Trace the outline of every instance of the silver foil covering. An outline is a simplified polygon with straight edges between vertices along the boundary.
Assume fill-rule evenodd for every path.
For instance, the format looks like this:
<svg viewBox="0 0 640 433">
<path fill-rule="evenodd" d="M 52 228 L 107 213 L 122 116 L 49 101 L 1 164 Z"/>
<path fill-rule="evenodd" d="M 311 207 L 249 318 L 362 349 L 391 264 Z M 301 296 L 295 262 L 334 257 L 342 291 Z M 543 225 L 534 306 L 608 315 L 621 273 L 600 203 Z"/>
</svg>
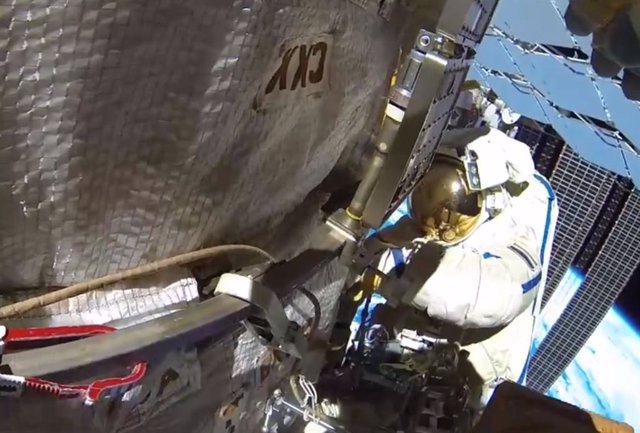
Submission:
<svg viewBox="0 0 640 433">
<path fill-rule="evenodd" d="M 266 399 L 276 387 L 288 387 L 286 379 L 292 370 L 294 359 L 288 358 L 275 363 L 272 353 L 258 342 L 248 331 L 240 331 L 212 344 L 201 344 L 197 350 L 192 348 L 178 348 L 163 355 L 161 359 L 150 360 L 150 368 L 140 388 L 128 395 L 124 402 L 111 404 L 109 400 L 100 401 L 93 406 L 86 406 L 79 400 L 63 400 L 37 393 L 25 394 L 19 399 L 0 397 L 0 433 L 50 433 L 56 431 L 71 433 L 248 433 L 261 431 Z M 320 332 L 328 333 L 335 320 L 336 302 L 343 287 L 346 270 L 336 260 L 326 266 L 305 285 L 315 294 L 321 306 Z M 288 303 L 287 312 L 290 318 L 302 324 L 311 320 L 315 311 L 305 296 L 296 291 Z M 102 377 L 109 371 L 105 368 Z"/>
<path fill-rule="evenodd" d="M 322 0 L 4 0 L 0 2 L 0 261 L 0 291 L 67 285 L 209 245 L 251 240 L 290 215 L 306 195 L 326 177 L 341 156 L 373 130 L 397 55 L 396 31 L 388 10 L 377 14 L 377 1 Z"/>
<path fill-rule="evenodd" d="M 3 325 L 11 327 L 29 327 L 62 326 L 86 324 L 107 324 L 118 328 L 130 326 L 162 316 L 186 307 L 189 302 L 197 300 L 199 296 L 196 280 L 186 268 L 171 268 L 156 273 L 145 278 L 130 280 L 99 290 L 94 291 L 33 310 L 18 318 L 2 321 Z M 8 303 L 43 294 L 44 290 L 27 290 L 2 296 L 2 302 Z"/>
<path fill-rule="evenodd" d="M 0 305 L 52 288 L 79 282 L 205 246 L 237 242 L 257 243 L 277 254 L 290 255 L 300 249 L 317 220 L 323 193 L 310 194 L 338 163 L 347 162 L 355 147 L 365 143 L 374 129 L 397 57 L 397 18 L 389 6 L 379 14 L 377 0 L 0 0 Z M 35 394 L 16 399 L 0 398 L 0 432 L 38 433 L 42 432 L 237 433 L 259 431 L 266 394 L 292 369 L 290 363 L 280 363 L 263 378 L 268 352 L 248 334 L 240 332 L 214 344 L 168 352 L 163 359 L 153 360 L 145 384 L 122 405 L 97 404 L 89 407 L 76 400 L 58 400 Z M 95 292 L 35 311 L 12 324 L 111 323 L 122 327 L 181 307 L 196 296 L 195 280 L 187 273 L 173 269 L 160 275 Z M 321 330 L 329 330 L 345 272 L 334 262 L 305 286 L 316 293 L 322 306 Z M 300 321 L 312 315 L 311 304 L 302 296 L 294 296 L 288 312 Z M 161 383 L 169 370 L 175 378 L 166 387 Z M 241 409 L 222 412 L 232 402 Z"/>
</svg>

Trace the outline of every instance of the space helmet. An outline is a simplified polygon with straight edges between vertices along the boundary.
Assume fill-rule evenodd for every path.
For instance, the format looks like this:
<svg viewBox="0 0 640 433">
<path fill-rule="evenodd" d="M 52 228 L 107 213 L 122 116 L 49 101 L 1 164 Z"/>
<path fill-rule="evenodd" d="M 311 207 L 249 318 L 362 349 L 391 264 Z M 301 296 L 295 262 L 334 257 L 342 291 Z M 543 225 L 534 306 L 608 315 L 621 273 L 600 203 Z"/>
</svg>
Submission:
<svg viewBox="0 0 640 433">
<path fill-rule="evenodd" d="M 481 191 L 475 191 L 470 189 L 466 180 L 465 166 L 460 158 L 438 152 L 435 156 L 430 168 L 413 191 L 410 198 L 410 210 L 412 218 L 419 224 L 427 240 L 432 241 L 445 245 L 450 245 L 460 242 L 468 237 L 481 223 L 484 206 L 484 196 Z"/>
<path fill-rule="evenodd" d="M 479 184 L 477 168 L 473 159 L 477 156 L 472 149 L 470 153 L 469 143 L 477 142 L 480 137 L 490 137 L 493 128 L 486 127 L 457 129 L 449 130 L 443 135 L 431 165 L 410 196 L 410 211 L 412 219 L 419 225 L 426 239 L 446 246 L 458 243 L 469 237 L 486 218 L 485 205 L 487 194 Z"/>
</svg>

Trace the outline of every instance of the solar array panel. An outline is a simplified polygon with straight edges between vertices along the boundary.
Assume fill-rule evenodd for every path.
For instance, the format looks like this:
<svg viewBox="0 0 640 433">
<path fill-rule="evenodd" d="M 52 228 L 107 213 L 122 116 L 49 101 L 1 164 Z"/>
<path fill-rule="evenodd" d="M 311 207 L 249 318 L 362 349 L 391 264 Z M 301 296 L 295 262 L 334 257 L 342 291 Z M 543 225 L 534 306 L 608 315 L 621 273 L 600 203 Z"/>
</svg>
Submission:
<svg viewBox="0 0 640 433">
<path fill-rule="evenodd" d="M 494 16 L 490 29 L 478 50 L 476 62 L 469 75 L 491 88 L 515 111 L 534 120 L 552 125 L 567 143 L 583 158 L 617 174 L 632 178 L 636 184 L 640 184 L 640 129 L 636 126 L 640 115 L 640 104 L 625 98 L 617 78 L 610 79 L 596 76 L 587 60 L 591 50 L 589 38 L 577 37 L 566 30 L 563 17 L 568 0 L 501 0 Z"/>
</svg>

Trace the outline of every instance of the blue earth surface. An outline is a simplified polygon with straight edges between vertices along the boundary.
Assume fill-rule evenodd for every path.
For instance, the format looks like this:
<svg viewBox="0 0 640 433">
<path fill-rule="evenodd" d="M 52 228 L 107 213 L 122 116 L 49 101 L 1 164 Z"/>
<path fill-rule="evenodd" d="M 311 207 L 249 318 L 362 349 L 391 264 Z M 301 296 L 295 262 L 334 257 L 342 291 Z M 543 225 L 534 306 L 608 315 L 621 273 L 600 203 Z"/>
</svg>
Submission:
<svg viewBox="0 0 640 433">
<path fill-rule="evenodd" d="M 612 308 L 578 355 L 548 392 L 551 396 L 618 421 L 622 421 L 632 426 L 636 432 L 640 432 L 640 412 L 638 404 L 638 390 L 640 390 L 640 332 L 617 309 Z"/>
</svg>

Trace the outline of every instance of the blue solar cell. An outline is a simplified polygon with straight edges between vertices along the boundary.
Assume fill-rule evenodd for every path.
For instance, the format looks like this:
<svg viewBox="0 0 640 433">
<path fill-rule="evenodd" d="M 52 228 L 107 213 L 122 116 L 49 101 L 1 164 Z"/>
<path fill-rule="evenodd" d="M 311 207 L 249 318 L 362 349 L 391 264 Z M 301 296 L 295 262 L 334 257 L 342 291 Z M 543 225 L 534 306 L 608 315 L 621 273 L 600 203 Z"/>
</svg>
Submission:
<svg viewBox="0 0 640 433">
<path fill-rule="evenodd" d="M 542 104 L 531 94 L 531 90 L 526 87 L 514 85 L 510 79 L 492 75 L 488 75 L 485 81 L 488 87 L 492 88 L 509 107 L 516 112 L 521 114 L 526 117 L 545 123 L 549 122 Z"/>
<path fill-rule="evenodd" d="M 640 105 L 626 99 L 619 87 L 610 80 L 596 77 L 588 63 L 569 60 L 561 56 L 525 52 L 508 39 L 496 35 L 486 36 L 478 51 L 477 62 L 469 76 L 492 88 L 513 110 L 538 121 L 551 124 L 572 148 L 586 159 L 616 173 L 627 176 L 631 175 L 636 183 L 640 185 L 640 129 L 636 123 L 640 116 Z M 526 42 L 579 48 L 587 54 L 591 54 L 591 37 L 579 37 L 572 35 L 566 30 L 563 16 L 570 0 L 500 0 L 492 24 L 510 37 Z M 560 114 L 553 106 L 609 122 L 623 133 L 630 143 L 595 126 Z M 529 82 L 530 86 L 500 75 L 485 73 L 481 67 L 522 77 Z"/>
<path fill-rule="evenodd" d="M 565 27 L 563 17 L 549 0 L 500 0 L 492 21 L 493 25 L 519 40 L 568 47 L 574 47 L 574 42 L 570 34 Z"/>
<path fill-rule="evenodd" d="M 486 85 L 486 74 L 482 71 L 478 65 L 474 64 L 473 64 L 469 70 L 468 74 L 467 75 L 467 80 L 475 80 L 479 82 L 484 85 Z"/>
<path fill-rule="evenodd" d="M 508 39 L 500 36 L 492 36 L 493 39 L 488 41 L 490 45 L 485 53 L 481 54 L 482 47 L 485 42 L 484 40 L 479 49 L 479 54 L 477 57 L 477 62 L 487 69 L 494 70 L 516 75 L 524 75 L 519 65 L 528 61 L 525 53 L 520 47 L 516 45 Z"/>
<path fill-rule="evenodd" d="M 555 119 L 561 116 L 558 111 L 554 107 L 550 105 L 550 102 L 554 102 L 548 100 L 542 96 L 538 96 L 537 101 L 541 106 L 546 116 L 548 120 L 549 118 L 549 123 L 553 123 L 554 119 Z"/>
<path fill-rule="evenodd" d="M 592 41 L 591 37 L 582 37 L 572 36 L 575 41 L 577 45 L 583 52 L 589 56 L 591 55 L 592 51 L 592 44 L 591 46 Z"/>
<path fill-rule="evenodd" d="M 592 81 L 590 65 L 584 63 L 567 60 L 561 57 L 544 54 L 532 54 L 524 54 L 517 66 L 533 85 L 539 91 L 561 108 L 594 117 L 603 120 L 607 120 L 607 115 L 602 105 L 602 101 Z"/>
<path fill-rule="evenodd" d="M 511 46 L 511 42 L 495 36 L 486 36 L 479 48 L 476 57 L 476 61 L 486 68 L 513 74 L 519 74 L 519 71 L 513 61 L 513 55 L 509 52 L 505 46 L 505 42 Z"/>
<path fill-rule="evenodd" d="M 576 119 L 560 116 L 551 123 L 554 128 L 573 149 L 585 159 L 613 172 L 625 176 L 629 176 L 622 150 L 617 140 L 600 131 L 597 127 Z"/>
<path fill-rule="evenodd" d="M 640 108 L 637 103 L 630 101 L 626 99 L 620 87 L 609 80 L 603 79 L 598 79 L 597 83 L 604 98 L 606 106 L 610 113 L 613 124 L 630 140 L 636 149 L 640 149 L 640 129 L 637 122 L 640 118 Z"/>
</svg>

